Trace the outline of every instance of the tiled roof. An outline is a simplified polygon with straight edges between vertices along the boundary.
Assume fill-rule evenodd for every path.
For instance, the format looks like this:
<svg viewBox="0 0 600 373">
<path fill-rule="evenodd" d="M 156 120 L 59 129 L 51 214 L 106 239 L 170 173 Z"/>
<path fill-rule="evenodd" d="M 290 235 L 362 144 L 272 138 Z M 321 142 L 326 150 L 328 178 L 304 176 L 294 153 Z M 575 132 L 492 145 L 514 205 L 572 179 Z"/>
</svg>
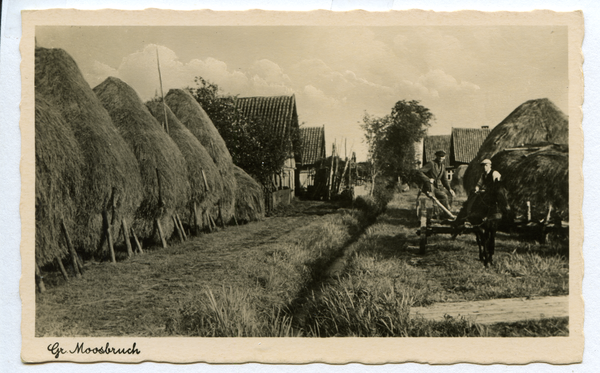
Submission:
<svg viewBox="0 0 600 373">
<path fill-rule="evenodd" d="M 267 121 L 272 125 L 274 135 L 281 139 L 282 143 L 289 138 L 293 127 L 298 128 L 298 119 L 295 98 L 294 94 L 293 96 L 251 97 L 243 97 L 237 99 L 237 107 L 248 119 L 257 119 Z"/>
<path fill-rule="evenodd" d="M 452 131 L 451 150 L 453 157 L 452 161 L 455 162 L 469 164 L 476 156 L 481 146 L 490 132 L 490 128 L 453 128 Z"/>
<path fill-rule="evenodd" d="M 444 163 L 447 168 L 450 164 L 450 145 L 451 135 L 437 135 L 435 136 L 427 136 L 424 138 L 423 149 L 423 165 L 435 159 L 435 153 L 439 150 L 444 150 L 446 153 L 446 157 Z"/>
<path fill-rule="evenodd" d="M 325 158 L 326 154 L 325 145 L 325 140 L 324 127 L 304 127 L 300 129 L 301 155 L 301 164 L 305 165 L 310 164 L 314 164 L 318 159 Z"/>
</svg>

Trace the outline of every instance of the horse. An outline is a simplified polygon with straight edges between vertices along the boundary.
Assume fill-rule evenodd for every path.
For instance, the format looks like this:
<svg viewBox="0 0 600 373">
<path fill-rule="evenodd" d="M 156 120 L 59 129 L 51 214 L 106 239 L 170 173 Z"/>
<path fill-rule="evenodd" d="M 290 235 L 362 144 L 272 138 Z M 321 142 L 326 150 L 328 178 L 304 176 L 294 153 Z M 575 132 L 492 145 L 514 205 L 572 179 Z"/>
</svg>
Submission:
<svg viewBox="0 0 600 373">
<path fill-rule="evenodd" d="M 452 238 L 454 238 L 464 231 L 467 224 L 472 226 L 472 230 L 475 235 L 479 250 L 479 260 L 482 261 L 485 267 L 493 264 L 493 257 L 495 250 L 495 241 L 496 233 L 501 225 L 507 223 L 506 219 L 510 218 L 512 215 L 510 207 L 506 202 L 506 193 L 503 188 L 499 188 L 494 194 L 492 191 L 484 192 L 475 192 L 470 195 L 468 200 L 464 204 L 457 217 L 454 224 L 455 231 Z"/>
</svg>

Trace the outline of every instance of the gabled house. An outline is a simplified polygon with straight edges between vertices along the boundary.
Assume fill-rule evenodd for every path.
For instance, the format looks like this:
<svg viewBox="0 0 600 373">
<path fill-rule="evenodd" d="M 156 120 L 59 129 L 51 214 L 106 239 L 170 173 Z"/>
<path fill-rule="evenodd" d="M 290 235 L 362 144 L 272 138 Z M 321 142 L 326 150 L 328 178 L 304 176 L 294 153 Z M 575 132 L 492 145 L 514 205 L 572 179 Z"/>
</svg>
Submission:
<svg viewBox="0 0 600 373">
<path fill-rule="evenodd" d="M 300 137 L 301 151 L 300 160 L 297 164 L 298 186 L 301 188 L 306 188 L 314 185 L 316 172 L 316 167 L 315 162 L 326 157 L 326 147 L 324 127 L 305 127 L 300 129 Z"/>
<path fill-rule="evenodd" d="M 451 141 L 449 156 L 450 166 L 451 164 L 455 169 L 461 165 L 468 165 L 477 155 L 478 151 L 490 132 L 489 127 L 485 126 L 479 128 L 452 128 Z"/>
<path fill-rule="evenodd" d="M 485 126 L 481 128 L 452 128 L 451 135 L 447 135 L 425 136 L 423 144 L 423 165 L 426 163 L 435 159 L 435 152 L 439 150 L 444 150 L 447 154 L 444 162 L 447 170 L 449 180 L 452 180 L 454 174 L 461 166 L 469 164 L 476 156 L 481 146 L 490 132 L 489 127 Z"/>
<path fill-rule="evenodd" d="M 291 190 L 290 197 L 284 197 L 290 199 L 296 187 L 295 183 L 296 179 L 296 160 L 300 157 L 299 149 L 294 149 L 293 137 L 299 129 L 298 117 L 295 96 L 290 96 L 254 97 L 242 97 L 237 99 L 236 105 L 243 115 L 250 119 L 263 121 L 270 124 L 272 131 L 272 135 L 281 140 L 281 146 L 288 151 L 288 156 L 282 169 L 277 173 L 273 175 L 273 183 L 277 190 Z M 277 200 L 273 205 L 278 205 Z"/>
</svg>

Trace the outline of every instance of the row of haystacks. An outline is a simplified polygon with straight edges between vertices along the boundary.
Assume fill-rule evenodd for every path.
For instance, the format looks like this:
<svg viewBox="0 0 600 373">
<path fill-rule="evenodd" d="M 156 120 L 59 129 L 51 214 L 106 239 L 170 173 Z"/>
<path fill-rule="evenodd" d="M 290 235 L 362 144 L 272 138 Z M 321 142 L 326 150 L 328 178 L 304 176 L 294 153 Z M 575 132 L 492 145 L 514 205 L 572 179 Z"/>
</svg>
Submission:
<svg viewBox="0 0 600 373">
<path fill-rule="evenodd" d="M 171 89 L 165 97 L 165 102 L 175 115 L 190 131 L 195 136 L 208 152 L 215 164 L 218 170 L 222 187 L 222 191 L 220 201 L 222 219 L 228 221 L 232 219 L 235 211 L 235 195 L 237 190 L 236 179 L 234 173 L 234 167 L 231 156 L 224 141 L 211 120 L 201 106 L 193 97 L 189 92 L 179 89 Z"/>
<path fill-rule="evenodd" d="M 178 147 L 148 110 L 134 90 L 124 82 L 114 77 L 109 77 L 93 90 L 111 117 L 112 121 L 133 152 L 139 165 L 143 188 L 143 198 L 137 210 L 133 227 L 136 232 L 145 238 L 151 236 L 155 230 L 155 220 L 159 220 L 166 236 L 170 236 L 175 229 L 172 217 L 174 213 L 182 212 L 188 202 L 190 191 L 185 160 Z"/>
<path fill-rule="evenodd" d="M 156 222 L 162 226 L 164 235 L 168 237 L 175 227 L 173 216 L 178 215 L 193 228 L 221 218 L 221 223 L 227 223 L 235 216 L 243 221 L 260 219 L 264 214 L 262 191 L 257 183 L 243 172 L 236 172 L 225 144 L 212 122 L 196 101 L 186 91 L 172 90 L 167 98 L 173 112 L 161 102 L 143 103 L 133 88 L 116 78 L 109 78 L 92 90 L 83 77 L 74 60 L 62 49 L 36 48 L 35 80 L 36 96 L 36 265 L 41 266 L 68 255 L 64 233 L 61 229 L 64 222 L 74 248 L 89 255 L 104 256 L 108 247 L 106 240 L 108 226 L 116 245 L 124 242 L 121 226 L 131 227 L 139 239 L 157 241 Z M 166 113 L 168 121 L 169 133 L 161 127 Z M 202 222 L 194 220 L 194 211 L 202 214 Z M 214 219 L 203 219 L 206 213 Z"/>
<path fill-rule="evenodd" d="M 531 219 L 539 221 L 545 219 L 552 205 L 552 216 L 557 216 L 564 221 L 569 221 L 569 168 L 568 145 L 544 144 L 524 145 L 519 149 L 508 150 L 500 152 L 491 159 L 494 168 L 501 173 L 504 186 L 507 190 L 510 205 L 516 210 L 517 214 L 527 215 L 527 202 L 531 202 Z"/>
<path fill-rule="evenodd" d="M 257 220 L 260 220 L 264 217 L 265 211 L 263 187 L 242 169 L 234 165 L 234 173 L 238 189 L 244 191 L 244 193 L 236 193 L 235 210 L 235 214 L 237 221 L 246 222 Z"/>
<path fill-rule="evenodd" d="M 471 161 L 465 174 L 463 184 L 467 192 L 472 190 L 477 182 L 481 171 L 480 162 L 486 159 L 490 159 L 496 154 L 504 149 L 516 147 L 526 144 L 550 143 L 559 144 L 568 144 L 568 117 L 553 103 L 546 98 L 527 101 L 521 105 L 492 130 L 480 148 L 476 157 Z"/>
<path fill-rule="evenodd" d="M 76 63 L 64 50 L 56 49 L 35 48 L 35 98 L 43 99 L 64 118 L 65 132 L 69 132 L 79 146 L 83 160 L 83 164 L 80 172 L 83 182 L 76 184 L 74 200 L 60 197 L 64 192 L 36 182 L 36 194 L 51 194 L 44 203 L 53 203 L 52 210 L 65 211 L 61 219 L 72 219 L 76 226 L 69 232 L 74 245 L 88 253 L 96 253 L 103 250 L 103 211 L 111 210 L 112 220 L 119 221 L 126 220 L 130 225 L 142 198 L 142 185 L 139 167 L 134 155 L 113 124 L 109 115 L 83 77 Z M 53 159 L 47 165 L 48 169 L 39 171 L 44 178 L 58 179 L 61 165 L 59 159 Z M 40 136 L 36 138 L 36 143 L 42 148 L 52 139 Z M 76 210 L 74 215 L 66 213 L 68 203 L 74 203 Z M 48 123 L 36 120 L 36 127 L 45 127 Z M 63 178 L 77 178 L 75 174 L 63 175 Z M 36 205 L 36 211 L 45 207 Z M 36 175 L 40 165 L 36 164 Z M 57 223 L 47 229 L 54 229 Z M 71 157 L 78 157 L 74 152 Z M 55 254 L 60 258 L 60 251 Z"/>
</svg>

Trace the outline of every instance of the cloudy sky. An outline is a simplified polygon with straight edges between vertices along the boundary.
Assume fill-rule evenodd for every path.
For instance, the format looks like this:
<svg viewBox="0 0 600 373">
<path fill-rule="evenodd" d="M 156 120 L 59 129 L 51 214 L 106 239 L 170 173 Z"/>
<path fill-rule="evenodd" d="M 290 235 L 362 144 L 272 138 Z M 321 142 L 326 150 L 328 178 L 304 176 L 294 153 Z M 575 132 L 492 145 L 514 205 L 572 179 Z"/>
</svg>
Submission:
<svg viewBox="0 0 600 373">
<path fill-rule="evenodd" d="M 157 48 L 160 56 L 164 90 L 194 86 L 194 77 L 200 76 L 219 85 L 225 93 L 242 96 L 296 95 L 299 121 L 305 126 L 325 126 L 329 153 L 334 139 L 340 144 L 344 138 L 361 161 L 367 157 L 360 126 L 364 112 L 381 116 L 389 113 L 398 100 L 418 100 L 437 117 L 428 134 L 449 134 L 452 127 L 495 126 L 520 104 L 531 99 L 547 97 L 566 113 L 568 106 L 567 27 L 520 26 L 486 27 L 333 27 L 261 26 L 239 27 L 39 27 L 35 30 L 38 46 L 64 49 L 73 57 L 92 88 L 109 76 L 116 76 L 135 88 L 143 101 L 153 97 L 159 88 L 156 58 Z"/>
</svg>

